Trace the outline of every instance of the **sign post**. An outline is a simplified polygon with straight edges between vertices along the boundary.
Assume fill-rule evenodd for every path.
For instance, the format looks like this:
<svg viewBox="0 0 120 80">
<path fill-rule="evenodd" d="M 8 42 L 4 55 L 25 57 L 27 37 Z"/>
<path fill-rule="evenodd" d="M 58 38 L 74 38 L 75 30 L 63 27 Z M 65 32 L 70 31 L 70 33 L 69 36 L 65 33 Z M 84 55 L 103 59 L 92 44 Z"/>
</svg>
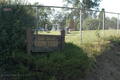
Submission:
<svg viewBox="0 0 120 80">
<path fill-rule="evenodd" d="M 27 53 L 29 57 L 31 54 L 31 28 L 27 28 L 27 36 L 26 34 L 27 38 L 27 47 L 26 45 L 27 49 Z"/>
</svg>

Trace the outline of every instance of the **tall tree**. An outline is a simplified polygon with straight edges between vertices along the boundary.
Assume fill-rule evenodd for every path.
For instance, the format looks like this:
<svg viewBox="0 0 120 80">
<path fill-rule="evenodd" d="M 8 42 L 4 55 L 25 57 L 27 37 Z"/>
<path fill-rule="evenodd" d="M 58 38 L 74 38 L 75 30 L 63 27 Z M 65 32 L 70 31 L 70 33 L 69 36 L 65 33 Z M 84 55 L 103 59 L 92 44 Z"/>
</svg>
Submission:
<svg viewBox="0 0 120 80">
<path fill-rule="evenodd" d="M 63 2 L 67 2 L 67 4 L 71 4 L 74 8 L 75 7 L 83 9 L 89 9 L 93 8 L 99 10 L 98 8 L 101 1 L 102 0 L 63 0 Z M 88 11 L 82 10 L 82 23 L 84 19 L 85 20 L 88 16 L 89 12 L 88 14 Z"/>
<path fill-rule="evenodd" d="M 99 23 L 98 19 L 88 18 L 86 18 L 83 23 L 82 25 L 82 29 L 89 30 L 94 30 L 98 29 L 98 25 Z"/>
<path fill-rule="evenodd" d="M 67 19 L 69 20 L 66 20 L 67 27 L 69 27 L 70 29 L 71 25 L 71 18 Z"/>
<path fill-rule="evenodd" d="M 48 8 L 44 7 L 38 7 L 38 27 L 45 27 L 45 24 L 49 24 L 49 26 L 51 26 L 50 19 L 49 21 L 49 16 L 47 16 L 52 14 L 52 12 L 51 8 L 46 7 Z M 39 5 L 44 6 L 41 4 L 39 4 L 39 2 L 36 2 L 32 5 Z M 34 10 L 34 11 L 36 15 L 36 7 Z"/>
<path fill-rule="evenodd" d="M 79 30 L 80 29 L 79 26 L 79 19 L 76 19 L 75 22 L 75 30 Z"/>
<path fill-rule="evenodd" d="M 86 9 L 94 8 L 99 6 L 101 0 L 63 0 L 63 2 L 67 2 L 67 4 L 72 4 L 73 7 L 78 7 Z"/>
</svg>

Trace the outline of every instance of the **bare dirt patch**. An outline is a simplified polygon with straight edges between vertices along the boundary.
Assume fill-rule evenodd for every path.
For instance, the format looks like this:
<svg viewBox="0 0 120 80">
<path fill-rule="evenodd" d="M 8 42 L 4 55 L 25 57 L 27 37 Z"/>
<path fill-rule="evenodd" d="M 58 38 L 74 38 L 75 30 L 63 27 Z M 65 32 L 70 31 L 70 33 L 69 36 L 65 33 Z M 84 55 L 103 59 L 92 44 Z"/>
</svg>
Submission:
<svg viewBox="0 0 120 80">
<path fill-rule="evenodd" d="M 94 66 L 93 65 L 93 70 L 87 74 L 84 78 L 78 79 L 81 80 L 120 80 L 120 44 L 115 43 L 111 43 L 114 45 L 111 47 L 110 48 L 112 49 L 103 52 L 100 56 L 96 57 L 96 62 Z"/>
</svg>

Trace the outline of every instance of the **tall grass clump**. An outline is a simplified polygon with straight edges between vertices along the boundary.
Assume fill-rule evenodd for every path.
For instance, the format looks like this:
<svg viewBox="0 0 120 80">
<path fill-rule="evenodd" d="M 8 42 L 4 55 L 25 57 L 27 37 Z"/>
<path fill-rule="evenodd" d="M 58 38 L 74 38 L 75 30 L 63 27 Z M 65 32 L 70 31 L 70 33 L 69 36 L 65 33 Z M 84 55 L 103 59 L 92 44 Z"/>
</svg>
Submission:
<svg viewBox="0 0 120 80">
<path fill-rule="evenodd" d="M 90 57 L 91 57 L 95 59 L 95 57 L 101 55 L 102 52 L 106 49 L 107 49 L 109 41 L 108 43 L 107 39 L 106 41 L 104 37 L 101 37 L 99 27 L 98 28 L 95 33 L 97 39 L 93 42 L 92 43 L 90 42 L 84 43 L 81 47 L 83 48 L 84 52 L 86 52 L 89 58 Z"/>
<path fill-rule="evenodd" d="M 99 39 L 100 39 L 99 26 L 95 33 L 96 37 Z"/>
<path fill-rule="evenodd" d="M 90 57 L 91 57 L 95 59 L 95 57 L 101 55 L 104 51 L 109 50 L 110 50 L 110 46 L 111 47 L 115 44 L 120 44 L 120 39 L 119 38 L 120 36 L 118 35 L 115 36 L 111 35 L 112 36 L 101 38 L 97 38 L 99 39 L 92 43 L 84 43 L 81 47 L 83 48 L 84 52 L 86 52 L 89 58 Z"/>
<path fill-rule="evenodd" d="M 119 43 L 120 41 L 120 37 L 119 39 L 120 35 L 115 36 L 111 35 L 111 36 L 104 39 L 107 41 L 109 41 Z"/>
</svg>

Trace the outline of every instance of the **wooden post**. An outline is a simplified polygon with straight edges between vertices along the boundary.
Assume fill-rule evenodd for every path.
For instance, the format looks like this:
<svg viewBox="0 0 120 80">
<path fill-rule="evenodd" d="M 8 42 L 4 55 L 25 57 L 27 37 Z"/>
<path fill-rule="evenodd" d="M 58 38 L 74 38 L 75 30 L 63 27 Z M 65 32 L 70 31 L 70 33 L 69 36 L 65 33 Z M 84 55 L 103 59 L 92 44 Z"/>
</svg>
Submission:
<svg viewBox="0 0 120 80">
<path fill-rule="evenodd" d="M 27 47 L 26 45 L 27 49 L 27 55 L 30 56 L 31 54 L 31 43 L 32 45 L 31 38 L 31 28 L 27 28 Z"/>
<path fill-rule="evenodd" d="M 61 45 L 63 51 L 65 48 L 65 30 L 60 30 L 62 42 L 62 47 Z"/>
</svg>

